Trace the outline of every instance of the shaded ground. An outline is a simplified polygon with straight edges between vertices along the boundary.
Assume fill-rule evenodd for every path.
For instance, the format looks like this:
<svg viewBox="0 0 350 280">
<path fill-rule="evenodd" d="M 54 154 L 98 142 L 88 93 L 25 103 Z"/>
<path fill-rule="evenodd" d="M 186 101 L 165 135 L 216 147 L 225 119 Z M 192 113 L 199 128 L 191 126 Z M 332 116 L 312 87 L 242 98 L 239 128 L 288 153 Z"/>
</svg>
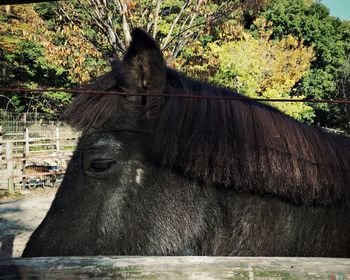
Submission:
<svg viewBox="0 0 350 280">
<path fill-rule="evenodd" d="M 58 188 L 39 188 L 34 190 L 23 192 L 23 196 L 14 200 L 8 199 L 0 200 L 0 259 L 3 258 L 20 257 L 24 249 L 25 245 L 34 229 L 37 227 L 45 216 L 50 206 L 56 192 Z"/>
</svg>

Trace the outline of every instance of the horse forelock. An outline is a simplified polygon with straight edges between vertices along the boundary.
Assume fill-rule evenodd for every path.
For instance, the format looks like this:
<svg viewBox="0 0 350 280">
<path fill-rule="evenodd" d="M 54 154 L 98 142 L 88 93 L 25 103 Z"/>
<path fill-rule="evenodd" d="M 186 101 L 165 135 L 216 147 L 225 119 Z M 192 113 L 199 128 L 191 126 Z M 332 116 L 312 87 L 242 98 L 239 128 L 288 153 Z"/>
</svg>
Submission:
<svg viewBox="0 0 350 280">
<path fill-rule="evenodd" d="M 64 113 L 63 118 L 68 124 L 81 131 L 93 130 L 95 128 L 107 127 L 112 129 L 121 125 L 125 126 L 129 123 L 134 121 L 135 117 L 142 111 L 140 102 L 135 102 L 135 100 L 139 98 L 133 96 L 129 97 L 125 97 L 111 94 L 110 95 L 102 94 L 79 94 L 67 108 Z M 113 91 L 122 91 L 123 84 L 123 80 L 125 77 L 121 62 L 117 61 L 113 61 L 112 66 L 112 71 L 105 74 L 89 83 L 82 86 L 82 90 Z"/>
</svg>

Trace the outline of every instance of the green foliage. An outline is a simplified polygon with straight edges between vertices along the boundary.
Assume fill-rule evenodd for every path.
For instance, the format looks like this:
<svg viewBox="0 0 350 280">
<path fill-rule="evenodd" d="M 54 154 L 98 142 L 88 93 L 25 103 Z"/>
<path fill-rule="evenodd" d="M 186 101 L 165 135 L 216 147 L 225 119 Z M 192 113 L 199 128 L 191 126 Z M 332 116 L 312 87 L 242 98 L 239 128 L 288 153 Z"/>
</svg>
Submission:
<svg viewBox="0 0 350 280">
<path fill-rule="evenodd" d="M 257 40 L 248 34 L 243 34 L 244 38 L 238 41 L 232 41 L 219 46 L 211 43 L 210 48 L 214 56 L 217 56 L 220 63 L 217 72 L 208 80 L 228 87 L 233 88 L 242 93 L 250 97 L 255 97 L 271 99 L 297 99 L 304 98 L 304 96 L 293 96 L 291 93 L 294 86 L 309 69 L 313 54 L 312 48 L 307 48 L 300 42 L 291 36 L 279 41 L 271 41 L 268 34 L 262 32 Z M 298 120 L 311 121 L 314 116 L 313 109 L 309 106 L 302 103 L 284 103 L 282 102 L 269 104 Z"/>
<path fill-rule="evenodd" d="M 347 56 L 346 60 L 342 66 L 338 70 L 336 94 L 333 98 L 338 99 L 350 100 L 350 52 Z M 335 126 L 339 123 L 344 124 L 344 129 L 350 136 L 350 105 L 338 106 L 334 105 L 330 107 L 330 114 L 333 114 L 334 118 L 329 122 L 329 126 Z"/>
<path fill-rule="evenodd" d="M 0 86 L 7 87 L 24 87 L 28 88 L 41 87 L 56 87 L 68 88 L 89 80 L 92 76 L 98 76 L 108 65 L 107 61 L 101 58 L 101 54 L 86 40 L 82 31 L 77 26 L 59 26 L 55 24 L 57 20 L 57 3 L 45 3 L 33 9 L 34 5 L 18 6 L 10 6 L 0 13 L 0 54 L 3 59 L 0 60 Z M 15 105 L 18 111 L 35 111 L 52 113 L 63 108 L 71 99 L 71 95 L 60 92 L 42 95 L 25 93 L 13 93 L 8 96 L 11 100 L 10 104 Z M 15 108 L 10 106 L 7 98 L 1 97 L 0 102 L 0 109 Z"/>
<path fill-rule="evenodd" d="M 303 77 L 296 87 L 297 92 L 311 98 L 318 98 L 331 99 L 336 98 L 337 94 L 336 92 L 339 72 L 341 68 L 345 63 L 346 57 L 350 50 L 350 26 L 348 22 L 329 16 L 329 10 L 322 4 L 314 1 L 294 0 L 273 0 L 262 15 L 268 20 L 273 22 L 273 27 L 271 30 L 273 38 L 283 38 L 291 34 L 296 37 L 304 40 L 305 44 L 313 46 L 316 54 L 315 59 L 311 65 L 311 71 Z M 345 129 L 347 124 L 340 121 L 345 118 L 340 116 L 342 110 L 333 111 L 334 105 L 320 104 L 316 104 L 312 106 L 316 109 L 316 123 L 325 126 L 330 125 Z M 258 28 L 253 25 L 250 30 L 256 33 Z"/>
<path fill-rule="evenodd" d="M 176 66 L 191 75 L 202 80 L 234 89 L 243 94 L 253 98 L 282 99 L 300 99 L 306 97 L 293 89 L 302 78 L 309 73 L 310 65 L 314 58 L 313 48 L 305 46 L 303 42 L 292 36 L 280 39 L 271 39 L 273 26 L 261 17 L 254 22 L 255 26 L 259 26 L 255 35 L 250 34 L 239 25 L 223 27 L 224 34 L 219 34 L 216 41 L 203 44 L 201 41 L 197 41 L 184 50 Z M 306 104 L 297 102 L 293 103 L 282 103 L 269 103 L 285 113 L 301 121 L 313 122 L 314 115 L 314 109 Z"/>
<path fill-rule="evenodd" d="M 64 68 L 55 66 L 46 60 L 44 56 L 44 47 L 33 41 L 18 41 L 16 49 L 10 52 L 3 49 L 0 49 L 3 58 L 0 62 L 0 66 L 3 70 L 0 75 L 0 85 L 3 87 L 39 87 L 43 86 L 62 87 L 69 86 L 70 84 L 67 76 L 67 72 Z M 52 112 L 52 105 L 45 97 L 41 98 L 38 94 L 25 94 L 21 93 L 17 94 L 12 93 L 10 97 L 12 101 L 20 111 L 29 110 Z M 66 104 L 71 100 L 67 100 L 67 94 L 60 93 L 61 95 L 57 97 L 62 104 Z"/>
<path fill-rule="evenodd" d="M 221 26 L 208 36 L 209 40 L 201 40 L 203 35 L 199 37 L 199 41 L 195 42 L 185 49 L 177 60 L 175 66 L 185 71 L 190 75 L 200 79 L 216 83 L 236 89 L 240 92 L 253 97 L 280 98 L 302 98 L 311 95 L 300 89 L 300 84 L 307 79 L 310 83 L 314 81 L 314 86 L 319 87 L 320 82 L 308 77 L 313 74 L 315 70 L 310 70 L 310 65 L 316 64 L 318 57 L 316 52 L 316 59 L 312 59 L 313 53 L 312 48 L 303 48 L 302 45 L 314 46 L 304 40 L 295 32 L 294 38 L 301 38 L 300 45 L 290 48 L 295 51 L 291 56 L 281 54 L 288 54 L 289 49 L 281 47 L 281 42 L 288 39 L 291 34 L 287 32 L 280 37 L 275 34 L 281 26 L 267 25 L 261 26 L 256 21 L 250 31 L 256 41 L 243 37 L 247 35 L 240 23 L 236 21 Z M 304 103 L 273 103 L 272 105 L 277 107 L 282 111 L 300 120 L 311 122 L 315 116 L 313 108 Z M 246 11 L 242 20 L 245 27 L 250 21 L 250 26 L 254 20 L 254 14 Z M 330 84 L 328 76 L 317 74 L 323 84 L 330 89 L 334 88 L 334 83 Z M 261 29 L 265 29 L 266 33 L 272 32 L 271 38 L 261 45 Z M 321 13 L 320 18 L 327 16 L 327 11 L 321 6 L 316 6 L 321 8 L 319 12 L 316 8 L 312 11 L 314 14 Z M 273 1 L 273 3 L 287 9 L 289 4 Z M 306 21 L 296 19 L 295 25 L 299 26 Z M 312 0 L 305 4 L 305 8 L 315 5 Z M 275 57 L 272 64 L 265 58 L 270 57 Z M 286 16 L 292 19 L 295 10 Z M 288 23 L 287 18 L 280 22 Z M 287 64 L 294 61 L 293 67 Z M 297 10 L 301 6 L 293 5 Z M 277 73 L 285 73 L 279 77 Z"/>
<path fill-rule="evenodd" d="M 54 66 L 45 59 L 43 46 L 36 42 L 32 41 L 18 41 L 17 48 L 12 52 L 7 52 L 3 50 L 2 68 L 12 72 L 9 73 L 5 72 L 1 77 L 1 81 L 2 83 L 14 85 L 15 84 L 21 85 L 38 81 L 40 81 L 40 85 L 45 86 L 63 86 L 68 83 L 67 74 L 64 68 Z"/>
</svg>

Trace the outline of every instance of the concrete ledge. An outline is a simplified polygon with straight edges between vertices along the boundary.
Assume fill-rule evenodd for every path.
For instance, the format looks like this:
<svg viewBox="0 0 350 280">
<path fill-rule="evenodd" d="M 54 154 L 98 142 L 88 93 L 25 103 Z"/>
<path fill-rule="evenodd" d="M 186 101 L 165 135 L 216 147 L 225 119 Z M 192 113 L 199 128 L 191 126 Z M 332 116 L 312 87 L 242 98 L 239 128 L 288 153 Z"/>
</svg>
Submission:
<svg viewBox="0 0 350 280">
<path fill-rule="evenodd" d="M 295 258 L 279 257 L 275 258 L 261 257 L 146 257 L 122 257 L 49 257 L 20 259 L 22 258 L 0 260 L 0 279 L 89 279 L 93 278 L 106 279 L 230 279 L 327 279 L 350 280 L 350 259 L 324 258 Z"/>
</svg>

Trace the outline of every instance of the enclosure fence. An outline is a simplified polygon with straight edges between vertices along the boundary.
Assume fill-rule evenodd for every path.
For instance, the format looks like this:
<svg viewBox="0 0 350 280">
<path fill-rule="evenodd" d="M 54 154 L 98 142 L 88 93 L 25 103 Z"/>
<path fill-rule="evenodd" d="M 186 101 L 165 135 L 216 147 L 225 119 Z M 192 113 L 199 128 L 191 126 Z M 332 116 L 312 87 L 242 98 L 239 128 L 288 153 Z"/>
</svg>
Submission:
<svg viewBox="0 0 350 280">
<path fill-rule="evenodd" d="M 0 190 L 6 190 L 11 193 L 18 189 L 22 189 L 31 186 L 40 184 L 43 186 L 48 182 L 53 183 L 52 177 L 64 174 L 66 166 L 76 146 L 77 140 L 80 137 L 78 132 L 58 121 L 43 119 L 41 115 L 35 114 L 11 115 L 13 114 L 0 114 Z"/>
</svg>

